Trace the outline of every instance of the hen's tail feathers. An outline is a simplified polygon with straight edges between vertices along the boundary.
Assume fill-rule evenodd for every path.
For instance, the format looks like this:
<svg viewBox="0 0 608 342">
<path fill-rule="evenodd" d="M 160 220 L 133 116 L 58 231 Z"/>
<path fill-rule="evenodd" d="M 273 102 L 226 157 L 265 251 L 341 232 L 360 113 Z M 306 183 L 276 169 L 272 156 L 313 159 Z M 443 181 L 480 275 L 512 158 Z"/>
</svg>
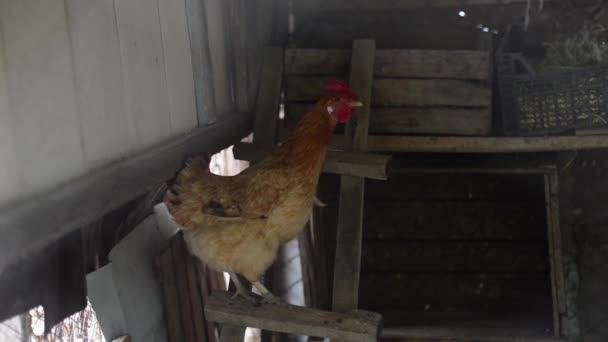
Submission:
<svg viewBox="0 0 608 342">
<path fill-rule="evenodd" d="M 199 156 L 191 158 L 185 163 L 185 167 L 180 171 L 174 180 L 170 183 L 163 200 L 169 211 L 179 225 L 184 226 L 185 220 L 193 209 L 200 208 L 200 203 L 190 203 L 194 200 L 183 191 L 187 193 L 189 188 L 193 183 L 210 174 L 209 167 L 211 156 L 207 155 Z"/>
</svg>

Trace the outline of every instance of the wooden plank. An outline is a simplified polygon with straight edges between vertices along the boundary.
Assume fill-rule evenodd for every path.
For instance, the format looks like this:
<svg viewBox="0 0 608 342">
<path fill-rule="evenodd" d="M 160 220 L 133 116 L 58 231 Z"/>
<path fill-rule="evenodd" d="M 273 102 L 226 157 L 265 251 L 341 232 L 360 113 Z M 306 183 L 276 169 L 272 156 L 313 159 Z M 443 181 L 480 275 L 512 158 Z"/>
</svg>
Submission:
<svg viewBox="0 0 608 342">
<path fill-rule="evenodd" d="M 482 273 L 517 272 L 526 273 L 543 272 L 547 273 L 550 269 L 547 254 L 547 245 L 543 241 L 535 242 L 472 241 L 435 241 L 415 242 L 411 241 L 393 242 L 369 242 L 365 241 L 363 245 L 362 262 L 362 272 L 433 272 L 450 273 L 457 272 L 468 273 L 477 272 Z"/>
<path fill-rule="evenodd" d="M 369 133 L 374 134 L 394 134 L 401 133 L 430 134 L 483 136 L 491 134 L 491 118 L 488 108 L 446 108 L 442 107 L 430 108 L 419 108 L 413 107 L 405 108 L 375 107 L 371 108 Z M 293 127 L 300 118 L 311 108 L 313 104 L 289 103 L 287 107 L 288 126 Z"/>
<path fill-rule="evenodd" d="M 470 241 L 546 241 L 543 207 L 541 203 L 511 202 L 487 202 L 483 200 L 423 201 L 418 200 L 403 202 L 369 199 L 365 204 L 364 225 L 366 229 L 364 235 L 365 239 L 385 241 L 385 242 L 410 240 L 419 241 L 430 241 L 434 240 L 451 241 L 465 240 Z"/>
<path fill-rule="evenodd" d="M 185 4 L 184 0 L 175 1 L 159 1 L 158 5 L 165 65 L 165 72 L 167 84 L 171 131 L 175 135 L 186 132 L 197 126 L 196 101 L 193 74 L 191 49 L 189 40 Z"/>
<path fill-rule="evenodd" d="M 232 299 L 229 293 L 222 291 L 216 291 L 210 298 L 205 307 L 205 312 L 208 318 L 217 322 L 234 324 L 299 335 L 308 335 L 319 336 L 355 342 L 360 341 L 376 342 L 381 319 L 380 315 L 369 312 L 359 311 L 346 314 L 324 311 L 285 304 L 266 304 L 259 306 L 252 306 L 251 303 L 239 297 Z"/>
<path fill-rule="evenodd" d="M 375 60 L 374 77 L 411 78 L 435 78 L 458 79 L 487 80 L 489 76 L 490 66 L 489 68 L 490 57 L 488 52 L 471 50 L 421 50 L 388 49 L 384 50 L 377 50 Z M 350 51 L 343 49 L 307 49 L 291 48 L 286 50 L 286 74 L 291 75 L 347 75 L 350 62 Z"/>
<path fill-rule="evenodd" d="M 41 191 L 80 175 L 85 170 L 85 165 L 80 138 L 81 134 L 76 102 L 70 42 L 68 32 L 65 4 L 63 0 L 38 1 L 34 0 L 4 1 L 0 3 L 0 28 L 2 32 L 4 56 L 8 95 L 12 117 L 14 142 L 20 198 Z"/>
<path fill-rule="evenodd" d="M 135 136 L 131 134 L 127 118 L 121 57 L 113 0 L 98 1 L 94 0 L 67 0 L 66 4 L 74 64 L 74 73 L 78 108 L 82 132 L 84 157 L 89 168 L 95 168 L 133 151 L 136 146 Z"/>
<path fill-rule="evenodd" d="M 155 2 L 144 0 L 115 0 L 115 8 L 125 82 L 125 91 L 129 126 L 136 138 L 138 149 L 149 146 L 171 136 L 171 124 L 166 75 L 158 8 Z"/>
<path fill-rule="evenodd" d="M 366 200 L 375 201 L 379 205 L 388 201 L 410 202 L 421 201 L 437 201 L 470 202 L 473 206 L 480 202 L 510 202 L 515 206 L 527 206 L 543 208 L 544 199 L 542 175 L 531 176 L 527 175 L 515 175 L 505 172 L 501 174 L 481 174 L 485 170 L 474 169 L 467 173 L 456 174 L 448 168 L 449 175 L 445 173 L 439 174 L 430 170 L 422 170 L 422 173 L 401 173 L 399 168 L 391 167 L 391 178 L 387 181 L 381 181 L 367 180 L 366 185 Z M 399 159 L 395 158 L 393 165 L 400 163 Z M 545 235 L 544 230 L 541 236 Z"/>
<path fill-rule="evenodd" d="M 510 153 L 547 152 L 604 149 L 608 148 L 608 136 L 562 136 L 540 137 L 445 137 L 425 136 L 369 135 L 368 152 L 396 152 L 419 153 Z M 344 135 L 334 135 L 330 144 L 330 148 L 341 148 L 344 144 Z"/>
<path fill-rule="evenodd" d="M 370 102 L 375 106 L 450 106 L 473 107 L 488 107 L 491 102 L 491 89 L 485 85 L 468 81 L 456 80 L 404 79 L 374 79 L 373 84 L 373 97 Z M 304 102 L 311 102 L 320 99 L 323 95 L 323 86 L 330 81 L 333 77 L 313 77 L 293 76 L 286 79 L 286 91 L 287 101 Z"/>
<path fill-rule="evenodd" d="M 197 266 L 198 270 L 198 280 L 200 292 L 202 298 L 203 306 L 207 303 L 213 287 L 209 279 L 211 275 L 212 271 L 203 264 L 199 262 Z M 217 342 L 216 324 L 210 321 L 206 315 L 203 310 L 203 313 L 205 316 L 206 327 L 208 342 Z"/>
<path fill-rule="evenodd" d="M 0 208 L 0 235 L 4 236 L 0 241 L 0 248 L 3 252 L 3 256 L 0 260 L 0 274 L 9 266 L 30 255 L 41 250 L 64 235 L 94 221 L 106 213 L 149 191 L 150 188 L 155 187 L 171 178 L 189 156 L 201 153 L 214 153 L 234 143 L 250 132 L 252 125 L 252 116 L 245 114 L 224 115 L 223 120 L 213 125 L 197 129 L 190 133 L 134 156 L 126 160 L 122 160 L 74 181 L 31 199 Z"/>
<path fill-rule="evenodd" d="M 385 0 L 375 1 L 357 0 L 353 1 L 345 0 L 305 1 L 302 0 L 294 2 L 294 12 L 301 15 L 313 12 L 336 11 L 363 11 L 386 10 L 407 10 L 419 8 L 431 8 L 435 7 L 440 8 L 451 7 L 503 5 L 525 3 L 525 0 L 407 0 L 397 1 Z"/>
<path fill-rule="evenodd" d="M 356 152 L 328 151 L 322 171 L 327 173 L 331 173 L 354 176 L 380 180 L 384 180 L 388 179 L 388 170 L 391 156 L 370 154 L 366 153 Z"/>
<path fill-rule="evenodd" d="M 181 247 L 184 251 L 185 258 L 189 292 L 189 296 L 192 308 L 192 318 L 196 340 L 196 341 L 207 342 L 209 341 L 207 327 L 203 311 L 204 303 L 202 300 L 200 285 L 198 274 L 198 259 L 188 254 L 187 248 L 180 233 Z"/>
<path fill-rule="evenodd" d="M 205 6 L 206 21 L 207 25 L 206 30 L 208 37 L 208 41 L 211 61 L 215 98 L 216 110 L 220 113 L 227 111 L 235 110 L 232 95 L 231 74 L 232 70 L 227 62 L 229 61 L 229 44 L 226 39 L 226 29 L 225 21 L 227 16 L 226 9 L 226 2 L 222 0 L 204 0 Z"/>
<path fill-rule="evenodd" d="M 18 195 L 19 184 L 17 170 L 17 161 L 15 141 L 16 137 L 14 136 L 15 132 L 13 120 L 14 115 L 10 107 L 8 93 L 8 80 L 5 67 L 7 65 L 5 61 L 4 45 L 2 40 L 0 40 L 0 158 L 3 162 L 0 165 L 0 207 Z"/>
<path fill-rule="evenodd" d="M 163 288 L 164 307 L 170 341 L 183 341 L 183 332 L 181 322 L 182 319 L 180 313 L 178 294 L 177 281 L 175 272 L 176 268 L 173 260 L 172 249 L 170 245 L 169 245 L 158 258 L 159 271 L 161 284 Z"/>
<path fill-rule="evenodd" d="M 365 178 L 343 175 L 340 181 L 340 197 L 336 251 L 334 269 L 333 296 L 332 306 L 333 310 L 340 312 L 352 310 L 358 308 L 359 280 L 361 257 L 364 187 Z M 366 148 L 368 131 L 375 50 L 375 42 L 371 40 L 357 40 L 353 44 L 351 63 L 351 74 L 350 87 L 360 98 L 364 105 L 353 116 L 348 123 L 345 132 L 347 139 L 346 150 L 362 151 Z"/>
<path fill-rule="evenodd" d="M 509 274 L 505 273 L 458 273 L 446 274 L 400 273 L 385 274 L 377 273 L 363 273 L 361 279 L 361 286 L 360 299 L 362 308 L 378 310 L 397 309 L 413 309 L 423 311 L 439 312 L 452 311 L 499 311 L 506 312 L 524 306 L 533 312 L 544 312 L 550 318 L 551 296 L 549 274 L 543 273 L 520 274 L 516 273 Z"/>
<path fill-rule="evenodd" d="M 553 186 L 551 177 L 548 173 L 544 178 L 545 182 L 545 198 L 547 225 L 548 247 L 548 253 L 551 270 L 550 274 L 553 314 L 554 337 L 559 338 L 560 336 L 560 314 L 565 311 L 564 305 L 565 303 L 560 290 L 560 282 L 559 275 L 562 265 L 558 264 L 558 259 L 557 254 L 562 253 L 556 246 L 555 233 L 556 235 L 553 209 L 554 201 L 553 203 L 552 186 Z"/>
<path fill-rule="evenodd" d="M 357 152 L 328 151 L 326 157 L 322 172 L 348 175 L 373 179 L 384 180 L 388 179 L 388 169 L 390 161 L 390 156 L 370 154 Z M 269 151 L 261 148 L 255 144 L 247 143 L 238 143 L 234 149 L 234 155 L 236 159 L 245 160 L 252 162 L 258 162 L 268 155 Z"/>
<path fill-rule="evenodd" d="M 232 60 L 232 66 L 234 69 L 234 92 L 236 107 L 236 111 L 246 111 L 251 110 L 254 98 L 249 96 L 252 94 L 250 90 L 248 54 L 248 33 L 249 28 L 247 25 L 247 1 L 243 0 L 233 0 L 227 2 L 227 7 L 229 11 L 229 31 L 231 44 Z"/>
<path fill-rule="evenodd" d="M 458 80 L 432 80 L 410 79 L 375 79 L 373 86 L 373 103 L 377 105 L 392 106 L 423 106 L 427 105 L 438 106 L 488 107 L 491 103 L 491 90 L 487 85 Z"/>
<path fill-rule="evenodd" d="M 192 307 L 197 304 L 192 302 L 188 279 L 186 264 L 187 251 L 184 249 L 183 240 L 180 235 L 172 237 L 171 242 L 171 251 L 175 268 L 177 293 L 177 302 L 180 313 L 181 313 L 179 322 L 183 333 L 182 341 L 187 342 L 196 342 L 196 337 L 194 327 L 193 314 Z"/>
<path fill-rule="evenodd" d="M 190 41 L 192 63 L 197 109 L 198 122 L 200 126 L 212 123 L 216 121 L 218 117 L 216 110 L 214 89 L 211 65 L 211 61 L 208 38 L 206 14 L 204 2 L 200 0 L 185 0 L 186 11 Z"/>
<path fill-rule="evenodd" d="M 259 90 L 258 90 L 255 113 L 256 113 L 256 120 L 254 128 L 254 144 L 260 148 L 268 148 L 272 146 L 276 143 L 276 131 L 278 120 L 279 108 L 281 100 L 280 96 L 282 84 L 283 64 L 283 50 L 279 47 L 270 47 L 264 49 L 264 57 L 261 74 Z"/>
<path fill-rule="evenodd" d="M 242 342 L 245 334 L 246 326 L 238 325 L 228 323 L 220 324 L 220 342 Z"/>
</svg>

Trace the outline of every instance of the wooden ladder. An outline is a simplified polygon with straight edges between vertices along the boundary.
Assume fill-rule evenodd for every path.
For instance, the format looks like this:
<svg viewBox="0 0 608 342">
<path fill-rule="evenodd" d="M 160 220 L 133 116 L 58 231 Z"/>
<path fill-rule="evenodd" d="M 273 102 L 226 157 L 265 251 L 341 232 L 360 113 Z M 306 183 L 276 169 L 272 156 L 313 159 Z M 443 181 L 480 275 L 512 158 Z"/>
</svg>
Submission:
<svg viewBox="0 0 608 342">
<path fill-rule="evenodd" d="M 339 215 L 333 289 L 333 312 L 324 311 L 287 305 L 265 305 L 254 307 L 239 298 L 232 299 L 225 293 L 214 293 L 205 307 L 206 319 L 221 323 L 221 342 L 242 341 L 246 326 L 280 332 L 311 336 L 327 337 L 337 341 L 376 341 L 381 321 L 380 314 L 357 310 L 361 254 L 364 184 L 365 178 L 386 180 L 390 156 L 366 153 L 375 52 L 375 42 L 371 40 L 358 40 L 353 43 L 349 87 L 358 94 L 365 106 L 357 111 L 346 126 L 346 143 L 343 151 L 329 151 L 322 171 L 341 175 Z M 265 53 L 257 99 L 253 143 L 239 143 L 234 147 L 235 158 L 257 163 L 276 145 L 278 133 L 278 117 L 283 76 L 283 49 L 270 46 Z"/>
</svg>

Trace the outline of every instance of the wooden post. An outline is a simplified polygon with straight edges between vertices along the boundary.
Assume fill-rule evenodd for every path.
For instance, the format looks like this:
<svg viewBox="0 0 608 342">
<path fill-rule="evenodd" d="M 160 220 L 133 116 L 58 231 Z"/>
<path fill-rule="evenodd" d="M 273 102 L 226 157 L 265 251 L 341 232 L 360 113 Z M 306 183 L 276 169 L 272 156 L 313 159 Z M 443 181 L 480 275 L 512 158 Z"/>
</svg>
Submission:
<svg viewBox="0 0 608 342">
<path fill-rule="evenodd" d="M 358 294 L 361 256 L 363 207 L 364 191 L 364 178 L 355 176 L 341 175 L 339 215 L 334 273 L 333 298 L 332 306 L 334 311 L 343 312 L 356 309 L 358 305 Z M 366 150 L 367 140 L 372 86 L 375 52 L 375 42 L 371 40 L 358 40 L 353 43 L 351 66 L 350 88 L 358 94 L 364 105 L 351 119 L 346 128 L 346 150 L 361 151 Z"/>
</svg>

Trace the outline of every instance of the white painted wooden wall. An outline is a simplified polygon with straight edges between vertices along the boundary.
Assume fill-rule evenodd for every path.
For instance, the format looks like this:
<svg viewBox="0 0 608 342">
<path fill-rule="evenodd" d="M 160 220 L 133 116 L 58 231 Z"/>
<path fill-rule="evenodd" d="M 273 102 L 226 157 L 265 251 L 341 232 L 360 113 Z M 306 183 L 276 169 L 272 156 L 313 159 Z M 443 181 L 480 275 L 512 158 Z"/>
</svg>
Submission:
<svg viewBox="0 0 608 342">
<path fill-rule="evenodd" d="M 184 0 L 0 0 L 0 205 L 44 191 L 116 160 L 194 128 L 197 123 L 190 45 Z"/>
</svg>

